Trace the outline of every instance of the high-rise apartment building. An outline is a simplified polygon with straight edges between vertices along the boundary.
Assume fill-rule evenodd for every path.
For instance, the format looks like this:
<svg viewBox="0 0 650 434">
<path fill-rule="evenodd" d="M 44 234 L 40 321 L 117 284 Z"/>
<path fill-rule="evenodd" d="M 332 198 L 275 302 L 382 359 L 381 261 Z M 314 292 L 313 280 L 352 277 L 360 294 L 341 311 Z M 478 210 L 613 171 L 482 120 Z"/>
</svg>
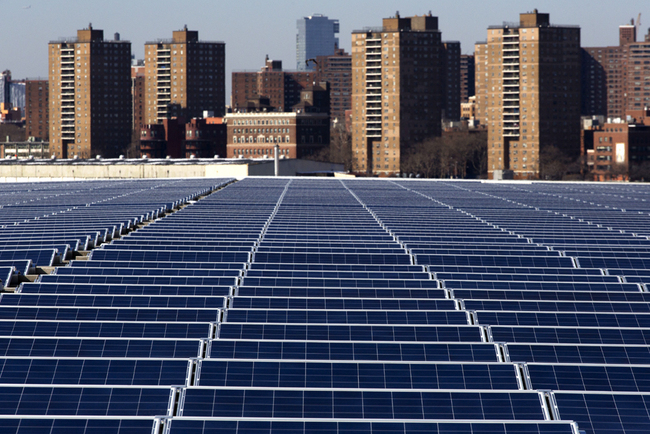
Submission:
<svg viewBox="0 0 650 434">
<path fill-rule="evenodd" d="M 576 26 L 556 26 L 550 24 L 549 15 L 536 11 L 520 14 L 520 23 L 488 27 L 486 75 L 487 79 L 488 169 L 488 178 L 498 178 L 506 171 L 511 171 L 514 179 L 534 179 L 540 175 L 540 154 L 548 147 L 555 147 L 571 157 L 578 158 L 580 147 L 580 28 Z"/>
<path fill-rule="evenodd" d="M 461 46 L 460 42 L 454 41 L 443 41 L 442 44 L 441 69 L 442 89 L 442 118 L 451 121 L 457 121 L 460 119 L 461 67 L 460 61 L 461 55 Z"/>
<path fill-rule="evenodd" d="M 339 21 L 330 19 L 320 14 L 301 18 L 297 22 L 296 50 L 297 70 L 302 71 L 309 71 L 314 69 L 314 64 L 308 61 L 320 56 L 333 54 L 339 45 L 339 40 L 336 36 L 339 32 Z"/>
<path fill-rule="evenodd" d="M 144 62 L 141 60 L 132 63 L 131 69 L 132 91 L 132 99 L 133 109 L 132 107 L 133 118 L 132 127 L 134 131 L 139 131 L 144 124 L 146 111 L 145 104 L 145 69 Z"/>
<path fill-rule="evenodd" d="M 96 155 L 111 157 L 117 156 L 130 144 L 132 119 L 131 108 L 131 81 L 130 77 L 131 49 L 130 42 L 119 40 L 119 34 L 115 34 L 114 40 L 104 40 L 103 31 L 94 29 L 90 25 L 87 29 L 79 30 L 75 39 L 49 42 L 49 103 L 50 153 L 58 157 L 69 158 L 76 155 L 83 159 Z"/>
<path fill-rule="evenodd" d="M 49 85 L 48 80 L 32 79 L 25 80 L 26 86 L 25 124 L 25 139 L 27 140 L 31 137 L 45 141 L 49 141 Z"/>
<path fill-rule="evenodd" d="M 488 114 L 488 102 L 487 104 L 489 78 L 488 69 L 488 47 L 487 43 L 479 42 L 475 44 L 475 76 L 476 116 L 480 123 L 487 126 Z"/>
<path fill-rule="evenodd" d="M 315 82 L 327 82 L 330 86 L 330 115 L 333 122 L 336 121 L 341 125 L 345 125 L 345 112 L 351 109 L 352 87 L 352 57 L 342 49 L 338 49 L 334 54 L 326 56 L 318 56 L 316 59 L 316 75 Z"/>
<path fill-rule="evenodd" d="M 460 55 L 460 97 L 461 103 L 465 103 L 469 101 L 469 98 L 475 95 L 475 55 Z"/>
<path fill-rule="evenodd" d="M 171 39 L 145 43 L 145 105 L 146 109 L 145 124 L 159 123 L 166 118 L 182 116 L 188 118 L 201 117 L 204 111 L 211 111 L 217 117 L 223 116 L 225 112 L 225 43 L 200 41 L 198 31 L 189 31 L 186 26 L 183 30 L 174 31 Z"/>
<path fill-rule="evenodd" d="M 619 45 L 604 47 L 584 47 L 582 54 L 582 114 L 586 116 L 604 116 L 610 119 L 624 119 L 628 110 L 641 110 L 650 105 L 650 39 L 650 28 L 644 42 L 636 42 L 636 27 L 632 25 L 621 25 L 619 29 Z"/>
<path fill-rule="evenodd" d="M 282 66 L 282 61 L 271 60 L 267 57 L 264 65 L 259 72 L 234 71 L 232 75 L 232 93 L 231 104 L 234 111 L 247 107 L 249 101 L 261 98 L 268 98 L 271 106 L 280 111 L 290 111 L 293 106 L 299 103 L 301 93 L 316 81 L 317 73 L 313 71 L 283 71 Z"/>
<path fill-rule="evenodd" d="M 441 134 L 442 81 L 441 62 L 442 50 L 441 33 L 438 27 L 438 18 L 429 15 L 401 18 L 398 13 L 395 17 L 383 19 L 383 28 L 374 28 L 354 31 L 352 35 L 352 71 L 353 75 L 352 110 L 352 168 L 354 172 L 382 176 L 393 176 L 400 173 L 400 157 L 404 147 Z"/>
</svg>

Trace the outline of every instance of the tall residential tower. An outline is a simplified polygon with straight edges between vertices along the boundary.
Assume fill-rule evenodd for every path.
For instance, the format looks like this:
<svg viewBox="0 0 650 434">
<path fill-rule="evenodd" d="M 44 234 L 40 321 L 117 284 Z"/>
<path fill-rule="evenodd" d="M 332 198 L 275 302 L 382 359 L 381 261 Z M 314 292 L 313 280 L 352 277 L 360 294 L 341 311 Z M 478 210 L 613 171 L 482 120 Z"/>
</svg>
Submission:
<svg viewBox="0 0 650 434">
<path fill-rule="evenodd" d="M 380 176 L 393 176 L 400 173 L 400 157 L 403 147 L 441 134 L 441 111 L 443 104 L 442 77 L 443 51 L 437 17 L 429 15 L 403 18 L 398 15 L 383 20 L 383 27 L 354 31 L 352 35 L 352 167 L 354 172 Z"/>
<path fill-rule="evenodd" d="M 161 123 L 166 118 L 181 116 L 188 118 L 201 117 L 204 111 L 212 111 L 214 116 L 220 117 L 225 114 L 225 43 L 199 41 L 198 31 L 189 31 L 186 26 L 183 30 L 175 31 L 171 40 L 161 40 L 145 43 L 145 124 Z"/>
<path fill-rule="evenodd" d="M 536 11 L 520 14 L 520 22 L 489 27 L 486 49 L 487 54 L 484 72 L 478 69 L 479 62 L 477 56 L 477 81 L 484 76 L 487 80 L 485 85 L 488 132 L 488 178 L 500 178 L 506 171 L 510 171 L 515 179 L 532 179 L 540 176 L 540 153 L 544 153 L 546 148 L 555 147 L 572 158 L 577 158 L 580 150 L 580 28 L 576 26 L 558 26 L 550 24 L 549 15 Z"/>
<path fill-rule="evenodd" d="M 130 77 L 131 49 L 130 42 L 120 40 L 118 33 L 113 40 L 104 40 L 103 31 L 90 27 L 77 31 L 77 38 L 49 42 L 49 103 L 50 153 L 60 158 L 70 158 L 76 155 L 83 159 L 101 155 L 107 157 L 117 157 L 129 145 L 131 138 L 131 81 Z"/>
</svg>

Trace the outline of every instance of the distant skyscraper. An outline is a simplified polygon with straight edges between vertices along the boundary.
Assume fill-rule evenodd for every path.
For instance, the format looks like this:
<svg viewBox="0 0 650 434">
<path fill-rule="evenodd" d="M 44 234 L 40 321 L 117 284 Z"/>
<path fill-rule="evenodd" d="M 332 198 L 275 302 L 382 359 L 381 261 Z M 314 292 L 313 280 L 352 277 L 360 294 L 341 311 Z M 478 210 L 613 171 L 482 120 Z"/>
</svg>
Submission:
<svg viewBox="0 0 650 434">
<path fill-rule="evenodd" d="M 49 42 L 49 103 L 50 153 L 59 157 L 68 158 L 77 155 L 83 159 L 99 154 L 105 157 L 117 157 L 131 142 L 132 121 L 130 65 L 131 61 L 131 43 L 126 41 L 120 41 L 118 33 L 113 40 L 104 40 L 103 31 L 94 29 L 90 26 L 77 32 L 77 38 Z"/>
<path fill-rule="evenodd" d="M 401 172 L 401 155 L 403 148 L 441 134 L 441 110 L 444 106 L 443 77 L 443 62 L 438 61 L 444 54 L 437 17 L 429 15 L 402 18 L 398 15 L 383 20 L 383 27 L 354 31 L 352 35 L 352 80 L 353 85 L 352 104 L 352 168 L 354 172 L 380 176 L 394 176 Z"/>
<path fill-rule="evenodd" d="M 161 123 L 166 118 L 183 115 L 187 118 L 202 117 L 203 111 L 211 111 L 217 117 L 225 115 L 225 43 L 199 41 L 198 31 L 189 31 L 186 27 L 179 31 L 174 31 L 171 39 L 145 43 L 145 124 Z"/>
<path fill-rule="evenodd" d="M 5 69 L 0 75 L 0 104 L 6 104 L 10 103 L 11 99 L 10 93 L 11 81 L 11 71 Z"/>
<path fill-rule="evenodd" d="M 540 152 L 554 146 L 576 159 L 580 150 L 580 28 L 576 26 L 556 26 L 550 24 L 549 15 L 536 11 L 520 14 L 520 23 L 488 27 L 486 72 L 487 77 L 488 141 L 488 178 L 498 177 L 502 171 L 512 171 L 515 179 L 538 178 L 540 169 Z M 477 76 L 484 74 L 483 69 L 478 73 L 479 59 L 477 54 Z"/>
<path fill-rule="evenodd" d="M 340 42 L 336 36 L 339 32 L 339 20 L 330 20 L 328 17 L 318 14 L 297 20 L 297 27 L 298 31 L 296 43 L 297 63 L 297 69 L 301 71 L 314 70 L 314 63 L 307 64 L 308 59 L 314 59 L 319 56 L 333 55 Z"/>
</svg>

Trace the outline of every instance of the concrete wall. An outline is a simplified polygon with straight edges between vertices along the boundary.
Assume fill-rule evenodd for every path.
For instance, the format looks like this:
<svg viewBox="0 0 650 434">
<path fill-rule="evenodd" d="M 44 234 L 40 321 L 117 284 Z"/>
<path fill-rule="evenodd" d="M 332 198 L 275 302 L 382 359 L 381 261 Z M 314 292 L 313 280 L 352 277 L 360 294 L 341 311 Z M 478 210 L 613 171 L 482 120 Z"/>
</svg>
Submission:
<svg viewBox="0 0 650 434">
<path fill-rule="evenodd" d="M 19 162 L 12 164 L 0 164 L 0 182 L 13 182 L 18 180 L 35 179 L 119 179 L 207 177 L 212 178 L 232 177 L 241 178 L 248 176 L 274 176 L 274 160 L 265 161 L 245 162 L 233 164 L 193 164 L 188 161 L 174 164 L 156 164 L 149 162 L 144 162 L 140 164 L 119 164 L 111 163 L 101 164 L 91 163 L 87 164 L 54 162 L 50 163 L 34 164 Z M 280 176 L 295 176 L 295 174 L 334 171 L 343 172 L 343 165 L 306 160 L 280 160 Z"/>
</svg>

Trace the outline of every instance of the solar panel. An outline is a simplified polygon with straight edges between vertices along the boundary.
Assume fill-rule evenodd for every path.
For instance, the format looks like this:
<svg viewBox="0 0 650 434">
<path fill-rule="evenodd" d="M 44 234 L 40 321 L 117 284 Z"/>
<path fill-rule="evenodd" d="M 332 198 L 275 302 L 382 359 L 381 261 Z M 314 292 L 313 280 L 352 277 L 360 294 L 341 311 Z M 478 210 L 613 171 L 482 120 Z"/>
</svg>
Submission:
<svg viewBox="0 0 650 434">
<path fill-rule="evenodd" d="M 555 397 L 558 407 L 560 416 L 564 419 L 571 419 L 576 421 L 580 428 L 588 432 L 598 434 L 608 432 L 642 432 L 650 430 L 650 395 L 644 394 L 588 393 L 577 393 L 555 392 Z"/>
<path fill-rule="evenodd" d="M 0 320 L 0 336 L 12 336 L 93 337 L 151 338 L 172 338 L 176 339 L 195 338 L 206 338 L 212 335 L 211 323 L 189 322 L 121 322 L 97 321 L 71 321 L 49 320 L 34 321 L 26 320 Z"/>
<path fill-rule="evenodd" d="M 564 363 L 598 364 L 650 365 L 650 349 L 645 345 L 601 345 L 549 344 L 514 344 L 508 343 L 507 348 L 509 359 L 513 362 Z"/>
<path fill-rule="evenodd" d="M 326 422 L 322 421 L 289 421 L 268 419 L 242 420 L 238 419 L 230 420 L 218 419 L 218 420 L 191 418 L 169 419 L 170 434 L 206 434 L 214 432 L 219 432 L 225 434 L 242 434 L 254 432 L 268 434 L 317 432 L 324 434 L 356 434 L 389 433 L 402 434 L 410 432 L 424 432 L 434 434 L 440 434 L 452 432 L 461 432 L 507 434 L 574 434 L 573 425 L 569 422 L 553 421 L 541 422 L 489 422 L 452 421 L 438 422 L 421 422 L 417 421 L 399 422 L 379 421 L 375 422 L 341 421 Z"/>
<path fill-rule="evenodd" d="M 492 392 L 434 391 L 430 392 L 408 391 L 399 392 L 370 390 L 277 390 L 229 388 L 225 389 L 201 388 L 197 387 L 186 389 L 183 416 L 196 417 L 292 418 L 363 419 L 391 419 L 486 420 L 544 420 L 538 394 L 533 392 Z"/>
<path fill-rule="evenodd" d="M 204 360 L 199 362 L 195 385 L 207 387 L 252 387 L 297 388 L 374 389 L 439 389 L 514 390 L 519 389 L 513 365 L 501 364 L 468 364 L 394 363 L 347 362 L 250 361 Z"/>
<path fill-rule="evenodd" d="M 219 338 L 230 339 L 256 339 L 260 340 L 271 339 L 302 340 L 347 341 L 386 341 L 427 342 L 481 342 L 482 338 L 479 328 L 475 326 L 400 326 L 378 325 L 337 325 L 267 324 L 248 324 L 222 323 L 219 328 Z"/>
<path fill-rule="evenodd" d="M 561 365 L 549 364 L 536 364 L 530 363 L 527 367 L 533 387 L 539 390 L 574 391 L 650 392 L 650 366 L 610 365 L 588 365 L 566 364 Z"/>
<path fill-rule="evenodd" d="M 496 350 L 494 344 L 488 343 L 435 343 L 389 342 L 380 343 L 359 341 L 354 342 L 284 341 L 266 340 L 268 341 L 218 339 L 210 342 L 210 357 L 214 359 L 322 360 L 366 360 L 389 361 L 422 361 L 493 362 L 497 361 Z"/>
<path fill-rule="evenodd" d="M 180 358 L 184 359 L 201 356 L 203 352 L 203 342 L 196 339 L 178 340 L 166 339 L 147 339 L 57 338 L 40 337 L 36 338 L 18 337 L 5 338 L 0 339 L 0 357 L 79 357 L 122 358 L 126 357 L 145 358 Z"/>
<path fill-rule="evenodd" d="M 86 359 L 42 358 L 38 359 L 16 358 L 5 358 L 0 360 L 0 384 L 51 385 L 95 385 L 136 386 L 186 385 L 191 364 L 186 360 L 154 359 Z"/>
<path fill-rule="evenodd" d="M 170 388 L 106 387 L 95 386 L 91 387 L 76 387 L 10 386 L 0 385 L 0 413 L 4 415 L 53 415 L 84 416 L 110 416 L 114 415 L 133 416 L 152 416 L 169 414 L 170 400 Z"/>
</svg>

